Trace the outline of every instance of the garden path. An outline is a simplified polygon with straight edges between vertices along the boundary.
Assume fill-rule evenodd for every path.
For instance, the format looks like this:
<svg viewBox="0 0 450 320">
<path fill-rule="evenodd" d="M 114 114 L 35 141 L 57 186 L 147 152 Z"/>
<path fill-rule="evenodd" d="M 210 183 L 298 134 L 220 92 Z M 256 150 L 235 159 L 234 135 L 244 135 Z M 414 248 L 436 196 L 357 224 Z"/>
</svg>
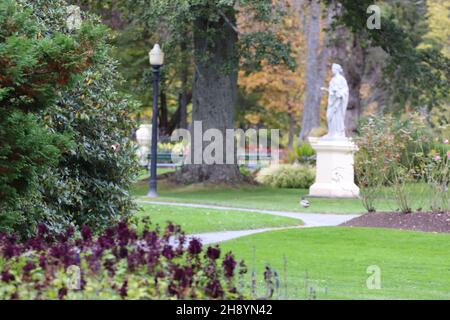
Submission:
<svg viewBox="0 0 450 320">
<path fill-rule="evenodd" d="M 258 213 L 292 218 L 301 220 L 305 224 L 297 228 L 329 227 L 340 225 L 354 219 L 358 215 L 325 214 L 303 213 L 288 212 L 267 210 L 239 208 L 209 205 L 184 203 L 177 203 L 153 201 L 139 201 L 140 204 L 148 204 L 166 206 L 184 207 L 219 210 L 236 211 Z M 222 242 L 264 232 L 289 229 L 292 229 L 293 227 L 287 228 L 270 228 L 250 230 L 232 231 L 206 233 L 193 235 L 189 236 L 201 239 L 203 244 L 210 244 Z"/>
</svg>

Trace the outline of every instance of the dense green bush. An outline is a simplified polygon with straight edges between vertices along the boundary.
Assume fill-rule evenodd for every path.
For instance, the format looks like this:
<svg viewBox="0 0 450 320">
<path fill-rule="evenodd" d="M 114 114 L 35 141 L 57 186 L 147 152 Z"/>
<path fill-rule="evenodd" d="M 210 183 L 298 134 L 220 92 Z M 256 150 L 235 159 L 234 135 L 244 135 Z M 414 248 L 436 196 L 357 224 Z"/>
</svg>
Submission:
<svg viewBox="0 0 450 320">
<path fill-rule="evenodd" d="M 74 89 L 64 92 L 57 105 L 49 109 L 45 117 L 47 125 L 57 132 L 69 134 L 73 137 L 74 147 L 62 157 L 57 168 L 47 171 L 42 177 L 41 190 L 44 196 L 46 210 L 60 217 L 64 216 L 66 220 L 63 224 L 72 223 L 79 226 L 88 225 L 95 231 L 99 231 L 130 214 L 134 207 L 129 190 L 138 172 L 133 143 L 129 137 L 133 123 L 130 116 L 133 104 L 114 90 L 114 84 L 119 78 L 115 70 L 115 63 L 105 56 L 105 60 L 97 64 L 84 73 L 85 79 Z"/>
<path fill-rule="evenodd" d="M 314 183 L 315 177 L 315 171 L 313 167 L 305 165 L 280 165 L 276 166 L 273 166 L 262 169 L 258 174 L 256 179 L 259 183 L 270 186 L 280 188 L 300 188 L 305 189 L 310 187 Z"/>
<path fill-rule="evenodd" d="M 15 231 L 24 232 L 39 221 L 41 217 L 39 214 L 31 215 L 23 209 L 35 199 L 41 199 L 37 190 L 39 182 L 39 175 L 46 171 L 48 167 L 56 164 L 61 152 L 70 146 L 69 141 L 63 136 L 49 133 L 34 115 L 25 113 L 19 110 L 11 112 L 2 111 L 0 121 L 0 232 Z"/>
<path fill-rule="evenodd" d="M 129 137 L 133 123 L 130 116 L 134 104 L 116 90 L 115 86 L 120 84 L 121 78 L 116 70 L 118 65 L 110 56 L 110 33 L 96 17 L 84 16 L 80 30 L 67 30 L 68 3 L 63 0 L 9 0 L 0 2 L 0 141 L 0 231 L 16 231 L 25 237 L 30 236 L 35 230 L 37 223 L 44 223 L 51 231 L 61 231 L 69 225 L 77 227 L 88 225 L 96 232 L 128 216 L 134 208 L 129 189 L 137 171 L 132 142 Z"/>
<path fill-rule="evenodd" d="M 312 147 L 309 143 L 305 142 L 304 142 L 299 146 L 294 146 L 293 150 L 289 152 L 287 156 L 288 158 L 289 163 L 313 163 L 315 162 L 314 157 L 316 154 L 315 150 Z"/>
<path fill-rule="evenodd" d="M 44 197 L 43 206 L 51 220 L 46 221 L 48 226 L 57 231 L 71 224 L 78 226 L 88 225 L 94 231 L 100 231 L 124 218 L 132 212 L 134 205 L 129 190 L 138 172 L 134 146 L 130 138 L 134 123 L 131 118 L 135 104 L 115 89 L 123 81 L 117 70 L 117 63 L 110 56 L 111 47 L 108 45 L 109 33 L 103 26 L 97 37 L 97 59 L 80 75 L 80 79 L 72 89 L 61 91 L 57 102 L 42 114 L 47 126 L 53 131 L 71 136 L 74 143 L 73 147 L 63 155 L 56 168 L 52 168 L 42 175 L 40 190 Z M 53 32 L 66 32 L 65 19 L 61 19 L 66 10 L 66 2 L 61 0 L 40 0 L 32 2 L 34 12 L 41 17 L 41 23 Z M 96 18 L 85 15 L 84 23 L 90 25 L 100 25 Z"/>
<path fill-rule="evenodd" d="M 54 132 L 45 128 L 36 113 L 42 112 L 54 102 L 60 90 L 71 86 L 77 78 L 96 57 L 97 44 L 92 41 L 99 29 L 83 27 L 78 33 L 70 35 L 59 32 L 50 32 L 22 1 L 5 0 L 0 2 L 0 178 L 0 230 L 15 230 L 28 234 L 40 219 L 38 210 L 34 213 L 26 212 L 27 209 L 36 207 L 30 202 L 39 201 L 40 196 L 37 191 L 39 175 L 57 162 L 60 154 L 69 148 L 67 135 Z"/>
</svg>

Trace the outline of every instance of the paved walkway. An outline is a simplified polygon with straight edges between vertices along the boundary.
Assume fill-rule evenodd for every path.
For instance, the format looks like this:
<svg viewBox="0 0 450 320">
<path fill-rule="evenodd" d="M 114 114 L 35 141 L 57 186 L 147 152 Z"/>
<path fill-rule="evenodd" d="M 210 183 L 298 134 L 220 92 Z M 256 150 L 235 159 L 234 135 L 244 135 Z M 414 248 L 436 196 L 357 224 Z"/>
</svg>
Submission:
<svg viewBox="0 0 450 320">
<path fill-rule="evenodd" d="M 355 218 L 358 215 L 347 215 L 325 214 L 303 213 L 287 212 L 267 210 L 250 209 L 219 206 L 198 204 L 164 202 L 152 201 L 143 201 L 143 200 L 138 203 L 145 204 L 167 206 L 197 208 L 233 211 L 248 212 L 272 215 L 292 218 L 302 220 L 305 224 L 299 228 L 325 227 L 332 226 L 337 226 Z M 283 230 L 296 228 L 298 227 L 292 227 L 288 228 L 271 228 L 251 230 L 231 231 L 208 233 L 194 235 L 190 236 L 198 238 L 205 244 L 209 244 L 222 242 L 246 236 L 270 231 Z"/>
</svg>

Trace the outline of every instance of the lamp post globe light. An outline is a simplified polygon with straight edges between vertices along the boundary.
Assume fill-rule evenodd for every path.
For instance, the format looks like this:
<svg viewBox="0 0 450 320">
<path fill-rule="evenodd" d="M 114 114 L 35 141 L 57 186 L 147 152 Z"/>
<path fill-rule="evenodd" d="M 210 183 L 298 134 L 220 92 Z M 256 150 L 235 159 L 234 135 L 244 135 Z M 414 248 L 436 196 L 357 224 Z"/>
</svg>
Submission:
<svg viewBox="0 0 450 320">
<path fill-rule="evenodd" d="M 148 195 L 148 197 L 154 198 L 158 196 L 157 193 L 157 159 L 158 117 L 158 90 L 159 92 L 158 84 L 159 86 L 160 69 L 164 62 L 164 54 L 160 48 L 159 44 L 155 44 L 154 48 L 150 51 L 149 56 L 150 64 L 152 68 L 153 78 L 153 102 L 152 125 L 151 154 L 150 155 L 150 181 L 149 185 L 150 189 Z"/>
</svg>

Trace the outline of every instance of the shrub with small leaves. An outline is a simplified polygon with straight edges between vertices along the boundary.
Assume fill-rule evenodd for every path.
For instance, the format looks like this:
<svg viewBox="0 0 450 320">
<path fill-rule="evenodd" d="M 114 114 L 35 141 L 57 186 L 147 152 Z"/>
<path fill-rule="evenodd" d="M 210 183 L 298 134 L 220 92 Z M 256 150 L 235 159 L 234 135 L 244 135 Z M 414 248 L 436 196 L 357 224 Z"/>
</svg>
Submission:
<svg viewBox="0 0 450 320">
<path fill-rule="evenodd" d="M 289 163 L 300 163 L 311 164 L 315 163 L 315 157 L 316 153 L 315 151 L 309 143 L 305 142 L 304 142 L 299 146 L 294 146 L 293 150 L 289 152 L 287 156 L 288 158 Z"/>
<path fill-rule="evenodd" d="M 299 188 L 306 189 L 310 187 L 314 182 L 315 178 L 315 170 L 313 167 L 306 165 L 280 165 L 276 166 L 273 166 L 262 169 L 258 174 L 256 179 L 259 183 L 270 186 L 278 188 Z"/>
</svg>

